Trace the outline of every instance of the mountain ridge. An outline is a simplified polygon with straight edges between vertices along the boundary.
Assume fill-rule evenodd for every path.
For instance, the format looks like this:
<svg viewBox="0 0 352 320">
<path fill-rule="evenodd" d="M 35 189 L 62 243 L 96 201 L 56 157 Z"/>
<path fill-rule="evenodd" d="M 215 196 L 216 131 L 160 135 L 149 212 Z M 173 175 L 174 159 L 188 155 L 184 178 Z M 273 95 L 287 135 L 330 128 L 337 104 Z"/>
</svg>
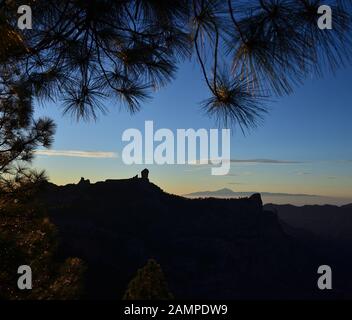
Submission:
<svg viewBox="0 0 352 320">
<path fill-rule="evenodd" d="M 154 258 L 162 266 L 172 293 L 179 299 L 266 299 L 317 298 L 321 292 L 316 292 L 316 273 L 311 274 L 320 258 L 284 232 L 276 213 L 264 209 L 260 195 L 256 193 L 250 197 L 238 199 L 191 199 L 166 193 L 160 188 L 148 180 L 139 178 L 119 180 L 110 180 L 91 184 L 89 180 L 81 179 L 80 183 L 61 186 L 47 183 L 41 194 L 41 200 L 45 205 L 51 219 L 57 227 L 60 240 L 59 252 L 62 257 L 73 256 L 81 258 L 87 265 L 87 272 L 85 280 L 87 289 L 87 299 L 115 299 L 122 296 L 131 278 L 150 258 Z M 336 293 L 330 293 L 329 297 L 334 298 Z"/>
</svg>

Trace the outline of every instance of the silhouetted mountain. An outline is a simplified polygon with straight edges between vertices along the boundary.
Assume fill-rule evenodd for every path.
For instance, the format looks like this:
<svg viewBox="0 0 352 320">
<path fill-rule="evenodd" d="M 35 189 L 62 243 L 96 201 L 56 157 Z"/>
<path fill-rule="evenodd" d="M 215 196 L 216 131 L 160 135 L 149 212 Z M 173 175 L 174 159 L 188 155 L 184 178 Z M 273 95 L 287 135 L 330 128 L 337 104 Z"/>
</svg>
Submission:
<svg viewBox="0 0 352 320">
<path fill-rule="evenodd" d="M 329 205 L 325 205 L 321 206 L 317 205 L 309 205 L 297 207 L 292 205 L 282 205 L 266 204 L 265 209 L 277 212 L 279 218 L 292 227 L 304 229 L 317 235 L 328 238 L 331 240 L 348 241 L 352 241 L 352 205 L 339 206 Z"/>
<path fill-rule="evenodd" d="M 236 197 L 238 194 L 232 190 L 228 188 L 223 188 L 223 189 L 212 191 L 204 191 L 196 192 L 184 195 L 184 196 L 189 197 Z"/>
<path fill-rule="evenodd" d="M 264 192 L 260 192 L 264 203 L 271 203 L 284 204 L 288 203 L 301 204 L 337 203 L 340 203 L 344 201 L 343 199 L 332 198 L 315 195 L 307 194 L 300 194 L 280 193 Z M 183 196 L 190 198 L 204 198 L 208 197 L 225 198 L 237 198 L 248 197 L 252 194 L 259 192 L 251 191 L 240 192 L 234 191 L 228 188 L 223 188 L 223 189 L 212 191 L 202 191 L 186 194 Z"/>
<path fill-rule="evenodd" d="M 293 237 L 306 247 L 319 254 L 324 264 L 330 265 L 335 272 L 335 284 L 352 288 L 352 279 L 348 274 L 352 268 L 352 205 L 337 206 L 329 205 L 317 206 L 319 205 L 309 205 L 298 207 L 291 205 L 279 205 L 269 204 L 264 206 L 265 210 L 270 210 L 276 212 L 286 233 Z"/>
<path fill-rule="evenodd" d="M 236 192 L 228 188 L 224 188 L 219 190 L 211 191 L 202 191 L 186 194 L 183 196 L 188 197 L 247 197 L 252 194 L 259 193 L 254 191 L 248 192 Z M 296 197 L 320 197 L 316 195 L 304 194 L 297 194 L 281 193 L 261 192 L 262 197 L 263 196 L 275 196 Z"/>
<path fill-rule="evenodd" d="M 350 204 L 349 204 L 341 206 L 341 208 L 350 209 L 352 209 L 352 203 Z"/>
<path fill-rule="evenodd" d="M 63 256 L 70 255 L 80 257 L 86 261 L 88 268 L 86 283 L 88 291 L 87 298 L 100 298 L 118 299 L 122 297 L 125 289 L 138 268 L 143 267 L 149 258 L 155 258 L 162 266 L 171 291 L 178 299 L 198 298 L 237 299 L 258 298 L 314 298 L 321 297 L 328 298 L 343 297 L 349 294 L 348 288 L 342 287 L 330 292 L 321 292 L 317 287 L 317 267 L 322 264 L 319 256 L 283 231 L 276 214 L 263 209 L 260 195 L 239 199 L 189 199 L 165 193 L 157 186 L 145 179 L 134 178 L 123 180 L 109 180 L 92 184 L 86 181 L 77 185 L 58 186 L 48 183 L 42 197 L 47 206 L 53 221 L 57 224 L 62 245 L 60 249 Z"/>
</svg>

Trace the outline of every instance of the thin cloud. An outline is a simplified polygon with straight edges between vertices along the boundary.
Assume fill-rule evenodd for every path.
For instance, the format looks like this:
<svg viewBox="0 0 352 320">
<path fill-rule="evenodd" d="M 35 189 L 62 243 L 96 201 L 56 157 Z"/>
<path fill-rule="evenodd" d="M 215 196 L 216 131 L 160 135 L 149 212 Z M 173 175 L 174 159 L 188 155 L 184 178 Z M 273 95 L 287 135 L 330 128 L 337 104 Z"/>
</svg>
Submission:
<svg viewBox="0 0 352 320">
<path fill-rule="evenodd" d="M 253 159 L 221 159 L 217 158 L 219 159 L 206 159 L 192 160 L 187 164 L 194 165 L 206 165 L 212 163 L 212 164 L 228 162 L 232 163 L 249 164 L 299 164 L 304 163 L 304 162 L 292 160 L 285 160 L 267 159 L 263 158 Z"/>
<path fill-rule="evenodd" d="M 288 160 L 284 160 L 266 159 L 230 159 L 231 163 L 246 163 L 265 164 L 299 164 L 303 162 L 298 161 Z"/>
<path fill-rule="evenodd" d="M 194 167 L 190 169 L 185 169 L 184 172 L 190 172 L 199 171 L 207 169 L 206 167 Z"/>
<path fill-rule="evenodd" d="M 70 157 L 89 158 L 117 158 L 117 153 L 113 152 L 92 151 L 70 150 L 36 150 L 34 154 L 42 156 L 66 157 Z"/>
<path fill-rule="evenodd" d="M 342 159 L 338 160 L 323 160 L 319 161 L 320 163 L 329 164 L 337 164 L 335 163 L 344 164 L 351 164 L 352 162 L 352 160 L 350 159 Z"/>
<path fill-rule="evenodd" d="M 297 172 L 297 175 L 301 176 L 304 175 L 311 175 L 311 172 Z"/>
</svg>

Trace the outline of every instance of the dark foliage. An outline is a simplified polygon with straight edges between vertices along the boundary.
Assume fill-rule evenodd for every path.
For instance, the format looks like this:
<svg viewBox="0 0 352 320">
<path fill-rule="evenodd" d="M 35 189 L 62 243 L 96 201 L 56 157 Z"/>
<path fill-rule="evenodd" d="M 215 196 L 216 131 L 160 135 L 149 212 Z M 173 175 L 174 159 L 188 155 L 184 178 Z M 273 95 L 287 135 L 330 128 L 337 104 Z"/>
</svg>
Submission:
<svg viewBox="0 0 352 320">
<path fill-rule="evenodd" d="M 34 153 L 36 147 L 40 146 L 49 147 L 52 142 L 53 136 L 55 132 L 55 126 L 52 120 L 46 118 L 34 119 L 33 116 L 32 93 L 31 88 L 29 83 L 19 78 L 14 74 L 16 70 L 11 70 L 7 67 L 0 66 L 0 147 L 0 195 L 6 191 L 10 191 L 20 184 L 23 179 L 32 180 L 41 180 L 45 179 L 45 174 L 31 172 L 23 166 L 32 160 Z"/>
<path fill-rule="evenodd" d="M 17 18 L 16 9 L 22 3 L 18 0 L 4 0 L 0 15 L 0 30 L 2 42 L 0 46 L 0 62 L 16 66 L 31 83 L 36 96 L 42 99 L 58 99 L 63 102 L 64 112 L 83 119 L 95 118 L 99 111 L 106 111 L 103 103 L 106 98 L 116 97 L 116 101 L 126 104 L 131 113 L 137 111 L 152 91 L 166 84 L 173 79 L 179 62 L 186 58 L 195 57 L 203 72 L 204 78 L 212 96 L 203 106 L 212 114 L 230 124 L 238 123 L 244 128 L 254 126 L 263 113 L 263 107 L 260 101 L 261 96 L 290 93 L 294 85 L 300 83 L 311 71 L 320 74 L 327 69 L 334 70 L 346 62 L 351 53 L 350 7 L 347 1 L 294 0 L 244 1 L 194 0 L 190 1 L 182 0 L 163 1 L 149 0 L 126 0 L 122 1 L 106 0 L 54 0 L 28 1 L 33 13 L 34 29 L 21 31 L 16 28 Z M 333 10 L 333 30 L 320 30 L 317 25 L 318 7 L 323 4 L 330 4 Z M 233 74 L 227 72 L 225 81 L 219 70 L 225 62 L 232 62 Z"/>
<path fill-rule="evenodd" d="M 82 276 L 84 269 L 82 261 L 77 258 L 69 258 L 62 262 L 57 259 L 56 254 L 58 243 L 56 228 L 50 221 L 46 212 L 38 201 L 34 200 L 36 195 L 41 188 L 41 184 L 30 181 L 25 182 L 23 178 L 21 185 L 16 188 L 15 193 L 3 195 L 0 198 L 0 299 L 16 300 L 21 299 L 34 299 L 38 300 L 49 299 L 78 299 L 82 294 Z M 19 290 L 17 283 L 18 277 L 17 270 L 20 265 L 27 265 L 31 267 L 33 277 L 32 290 Z"/>
<path fill-rule="evenodd" d="M 146 265 L 142 268 L 137 271 L 137 274 L 130 282 L 123 298 L 125 300 L 168 300 L 173 299 L 172 295 L 169 291 L 163 272 L 159 264 L 153 259 L 149 259 Z"/>
</svg>

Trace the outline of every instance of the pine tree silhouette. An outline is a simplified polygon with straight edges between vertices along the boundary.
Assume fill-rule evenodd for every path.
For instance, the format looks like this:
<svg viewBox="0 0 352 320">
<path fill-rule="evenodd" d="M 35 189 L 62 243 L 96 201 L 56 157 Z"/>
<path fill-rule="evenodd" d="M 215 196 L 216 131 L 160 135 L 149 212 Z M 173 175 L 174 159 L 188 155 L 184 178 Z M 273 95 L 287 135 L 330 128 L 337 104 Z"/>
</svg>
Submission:
<svg viewBox="0 0 352 320">
<path fill-rule="evenodd" d="M 154 259 L 150 259 L 144 267 L 138 270 L 137 275 L 133 278 L 129 284 L 125 294 L 122 300 L 168 300 L 173 299 L 173 295 L 170 292 L 162 270 L 160 266 Z"/>
</svg>

